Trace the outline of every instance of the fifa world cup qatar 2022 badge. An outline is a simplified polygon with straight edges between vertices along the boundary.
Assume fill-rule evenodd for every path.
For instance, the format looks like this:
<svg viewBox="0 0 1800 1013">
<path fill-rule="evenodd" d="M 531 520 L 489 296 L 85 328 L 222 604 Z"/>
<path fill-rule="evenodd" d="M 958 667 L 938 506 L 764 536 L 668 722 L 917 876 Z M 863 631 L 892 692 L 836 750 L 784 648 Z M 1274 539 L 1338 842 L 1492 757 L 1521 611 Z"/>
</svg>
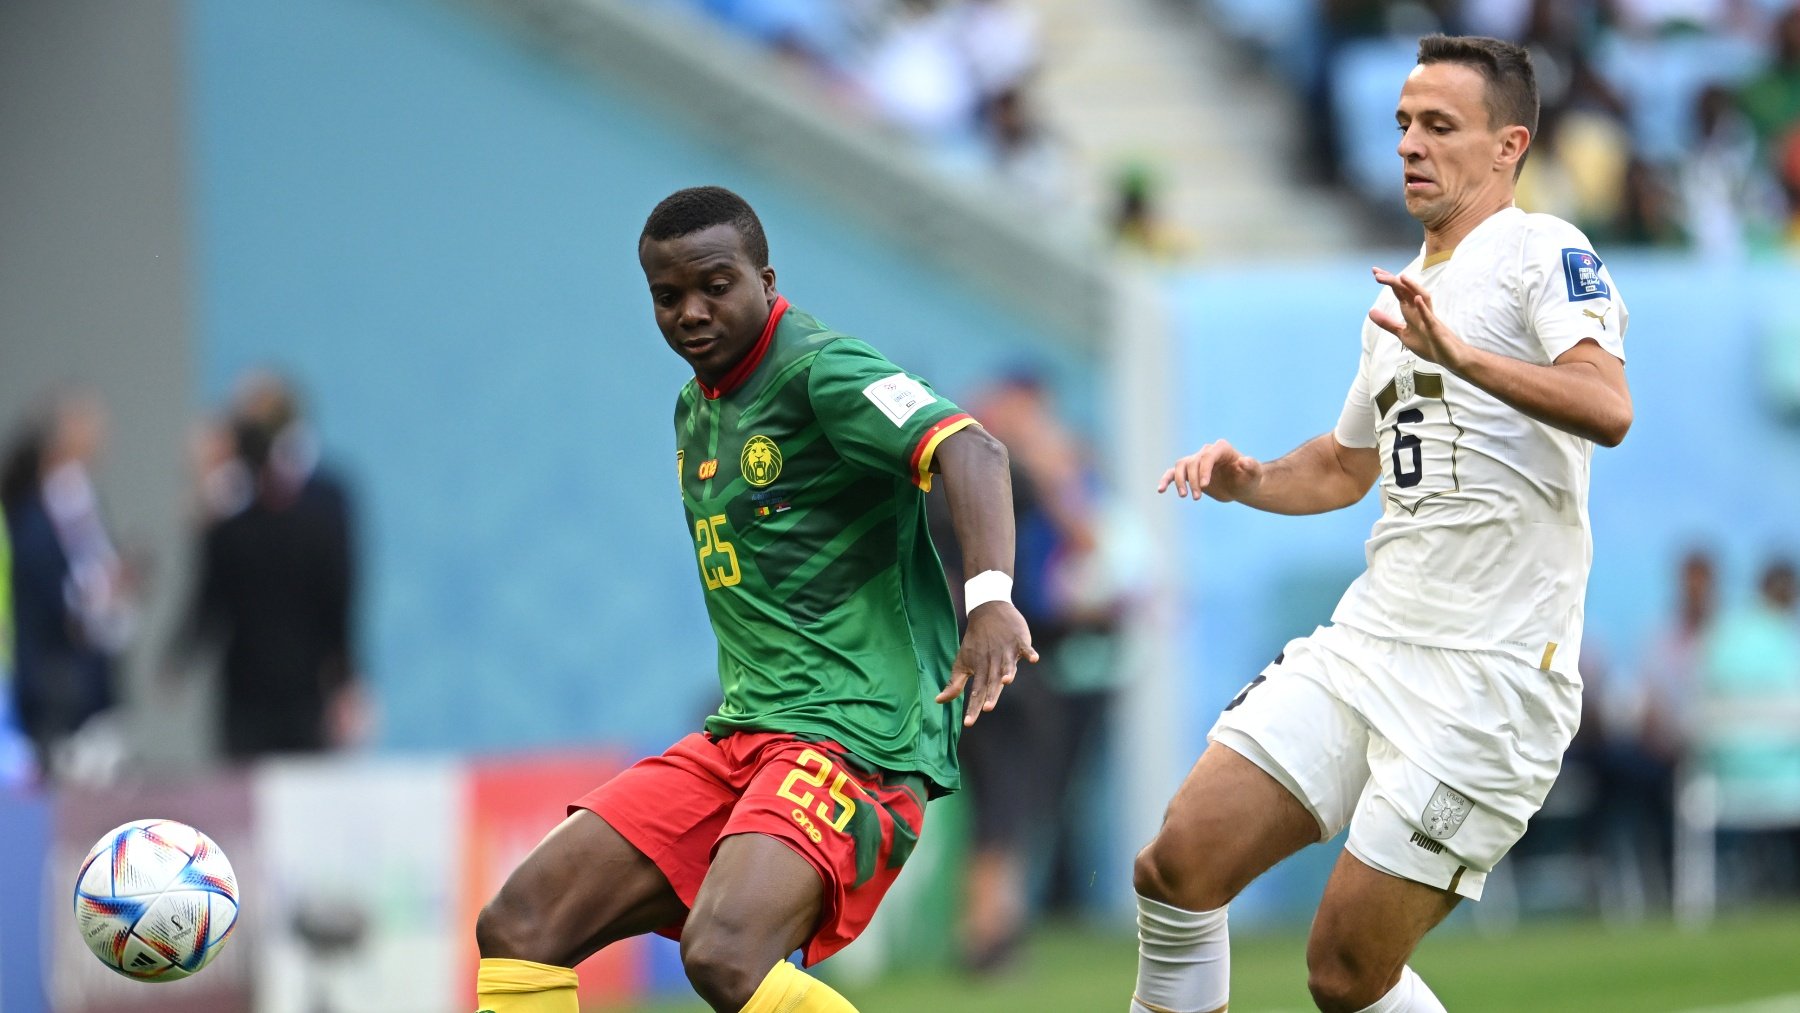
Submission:
<svg viewBox="0 0 1800 1013">
<path fill-rule="evenodd" d="M 1453 836 L 1463 824 L 1471 810 L 1472 804 L 1466 796 L 1440 782 L 1427 804 L 1421 818 L 1426 835 L 1435 840 L 1446 840 Z"/>
<path fill-rule="evenodd" d="M 1562 253 L 1568 301 L 1576 302 L 1594 299 L 1611 298 L 1610 287 L 1600 273 L 1602 263 L 1597 256 L 1590 251 L 1578 248 L 1564 248 Z"/>
</svg>

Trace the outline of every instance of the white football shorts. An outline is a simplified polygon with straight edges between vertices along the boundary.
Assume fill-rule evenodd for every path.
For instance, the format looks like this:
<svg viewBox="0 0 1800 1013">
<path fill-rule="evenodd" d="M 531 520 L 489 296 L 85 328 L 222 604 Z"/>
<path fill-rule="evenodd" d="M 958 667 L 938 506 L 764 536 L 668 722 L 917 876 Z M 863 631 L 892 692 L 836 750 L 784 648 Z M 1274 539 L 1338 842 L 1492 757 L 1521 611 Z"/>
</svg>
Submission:
<svg viewBox="0 0 1800 1013">
<path fill-rule="evenodd" d="M 1349 825 L 1348 848 L 1359 860 L 1383 872 L 1479 900 L 1487 874 L 1520 838 L 1552 785 L 1579 721 L 1581 686 L 1577 679 L 1541 670 L 1507 654 L 1435 648 L 1377 637 L 1336 624 L 1294 641 L 1223 711 L 1208 737 L 1246 757 L 1287 787 L 1316 817 L 1324 841 Z"/>
</svg>

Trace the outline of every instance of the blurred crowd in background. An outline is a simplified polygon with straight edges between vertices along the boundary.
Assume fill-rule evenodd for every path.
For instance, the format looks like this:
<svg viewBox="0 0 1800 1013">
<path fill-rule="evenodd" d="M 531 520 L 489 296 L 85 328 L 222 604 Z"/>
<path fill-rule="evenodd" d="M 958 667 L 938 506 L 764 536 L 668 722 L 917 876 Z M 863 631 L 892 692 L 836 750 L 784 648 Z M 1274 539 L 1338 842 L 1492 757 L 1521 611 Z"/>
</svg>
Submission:
<svg viewBox="0 0 1800 1013">
<path fill-rule="evenodd" d="M 357 686 L 353 641 L 355 572 L 350 501 L 342 484 L 320 465 L 317 446 L 288 384 L 270 373 L 247 374 L 221 416 L 196 424 L 191 447 L 193 587 L 184 617 L 169 644 L 148 646 L 163 657 L 160 690 L 209 665 L 216 670 L 215 746 L 224 758 L 237 763 L 270 754 L 320 751 L 362 735 L 366 715 Z M 57 781 L 107 783 L 118 779 L 131 759 L 120 722 L 124 654 L 145 647 L 140 611 L 160 547 L 118 545 L 93 481 L 107 446 L 108 412 L 98 393 L 75 389 L 51 393 L 13 429 L 0 470 L 7 580 L 0 601 L 6 692 L 0 703 L 0 784 Z"/>
<path fill-rule="evenodd" d="M 1395 197 L 1393 139 L 1365 126 L 1391 119 L 1396 84 L 1412 64 L 1418 36 L 1438 31 L 1491 35 L 1519 42 L 1532 50 L 1543 102 L 1539 131 L 1518 192 L 1521 206 L 1570 219 L 1599 244 L 1686 247 L 1723 256 L 1800 244 L 1800 4 L 1779 0 L 1185 0 L 1239 42 L 1267 74 L 1286 84 L 1306 118 L 1304 150 L 1293 152 L 1298 177 L 1341 186 L 1399 232 L 1409 226 Z M 1036 18 L 1014 0 L 641 0 L 696 9 L 801 64 L 836 103 L 911 137 L 952 170 L 987 171 L 1009 192 L 1047 211 L 1077 213 L 1075 172 L 1107 172 L 1114 203 L 1101 211 L 1125 243 L 1143 245 L 1154 176 L 1141 166 L 1094 164 L 1049 124 L 1033 98 L 1034 74 L 1046 58 Z"/>
<path fill-rule="evenodd" d="M 1536 860 L 1561 856 L 1561 872 L 1536 882 L 1539 904 L 1633 918 L 1678 905 L 1679 862 L 1694 861 L 1694 835 L 1717 835 L 1720 899 L 1737 903 L 1800 897 L 1800 591 L 1793 559 L 1772 553 L 1737 580 L 1727 582 L 1719 558 L 1709 548 L 1695 547 L 1673 562 L 1668 612 L 1636 652 L 1637 671 L 1621 671 L 1611 660 L 1604 629 L 1589 629 L 1581 661 L 1584 692 L 1582 723 L 1551 796 L 1518 849 L 1513 872 L 1523 879 L 1554 864 Z"/>
<path fill-rule="evenodd" d="M 1412 63 L 1417 36 L 1435 31 L 1490 35 L 1517 41 L 1532 51 L 1543 106 L 1538 131 L 1519 189 L 1520 206 L 1559 215 L 1583 228 L 1597 243 L 1691 247 L 1713 256 L 1800 243 L 1800 7 L 1787 0 L 1335 0 L 1329 2 L 1214 0 L 1219 17 L 1242 38 L 1251 39 L 1304 100 L 1315 144 L 1308 161 L 1318 172 L 1393 213 L 1392 143 L 1354 126 L 1391 118 L 1393 84 Z"/>
<path fill-rule="evenodd" d="M 823 95 L 852 112 L 912 138 L 948 172 L 990 172 L 1008 192 L 1039 213 L 1065 210 L 1075 191 L 1069 146 L 1050 129 L 1033 99 L 1032 80 L 1043 56 L 1039 24 L 1031 10 L 1014 0 L 641 0 L 652 5 L 689 7 L 784 55 L 810 75 Z"/>
</svg>

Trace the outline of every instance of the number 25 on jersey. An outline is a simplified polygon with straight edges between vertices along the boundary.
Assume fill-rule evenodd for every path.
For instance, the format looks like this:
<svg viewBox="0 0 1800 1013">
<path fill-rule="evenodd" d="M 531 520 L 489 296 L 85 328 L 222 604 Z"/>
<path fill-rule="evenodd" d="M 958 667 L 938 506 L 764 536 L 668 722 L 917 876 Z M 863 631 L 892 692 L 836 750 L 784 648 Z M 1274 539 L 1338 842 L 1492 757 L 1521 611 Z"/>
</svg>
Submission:
<svg viewBox="0 0 1800 1013">
<path fill-rule="evenodd" d="M 737 585 L 742 581 L 735 547 L 724 536 L 727 517 L 721 514 L 696 519 L 695 530 L 699 565 L 708 591 Z"/>
</svg>

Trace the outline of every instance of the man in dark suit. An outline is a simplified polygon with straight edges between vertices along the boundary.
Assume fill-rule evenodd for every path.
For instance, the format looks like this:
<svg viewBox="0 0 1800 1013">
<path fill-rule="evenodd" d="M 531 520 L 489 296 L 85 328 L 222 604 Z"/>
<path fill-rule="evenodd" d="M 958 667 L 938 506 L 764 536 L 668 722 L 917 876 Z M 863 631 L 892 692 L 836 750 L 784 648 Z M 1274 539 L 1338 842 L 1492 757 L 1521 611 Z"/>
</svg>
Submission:
<svg viewBox="0 0 1800 1013">
<path fill-rule="evenodd" d="M 225 481 L 215 474 L 208 482 L 213 517 L 203 534 L 197 588 L 186 644 L 209 640 L 223 644 L 220 746 L 231 760 L 248 760 L 265 754 L 321 751 L 339 744 L 344 715 L 357 694 L 352 615 L 355 592 L 354 544 L 349 496 L 344 486 L 318 466 L 318 453 L 287 386 L 272 376 L 256 375 L 242 386 L 230 419 L 230 457 L 215 466 L 227 470 Z M 235 500 L 221 501 L 216 489 L 238 489 Z"/>
</svg>

